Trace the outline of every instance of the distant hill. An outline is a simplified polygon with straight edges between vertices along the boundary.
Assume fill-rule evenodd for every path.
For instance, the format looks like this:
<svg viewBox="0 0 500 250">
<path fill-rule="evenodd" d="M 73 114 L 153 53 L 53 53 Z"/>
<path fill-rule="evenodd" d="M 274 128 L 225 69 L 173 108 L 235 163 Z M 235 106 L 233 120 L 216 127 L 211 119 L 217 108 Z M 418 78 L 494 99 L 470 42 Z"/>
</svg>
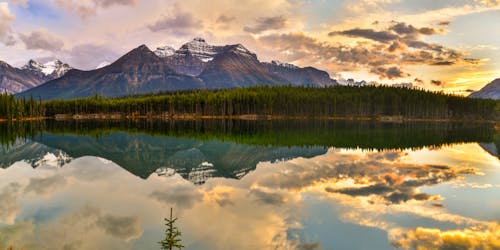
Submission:
<svg viewBox="0 0 500 250">
<path fill-rule="evenodd" d="M 499 78 L 484 86 L 483 88 L 476 92 L 472 93 L 469 97 L 476 98 L 483 98 L 496 99 L 500 99 L 500 78 Z"/>
<path fill-rule="evenodd" d="M 113 63 L 91 71 L 71 70 L 61 78 L 55 79 L 21 93 L 18 97 L 35 97 L 43 100 L 54 99 L 69 99 L 97 95 L 111 97 L 160 92 L 197 89 L 217 89 L 266 85 L 328 86 L 338 84 L 335 80 L 331 79 L 327 72 L 310 67 L 302 68 L 289 64 L 273 62 L 265 63 L 259 61 L 257 55 L 251 52 L 240 44 L 219 46 L 209 45 L 203 38 L 196 38 L 175 50 L 169 46 L 161 47 L 153 51 L 143 45 L 131 51 Z"/>
</svg>

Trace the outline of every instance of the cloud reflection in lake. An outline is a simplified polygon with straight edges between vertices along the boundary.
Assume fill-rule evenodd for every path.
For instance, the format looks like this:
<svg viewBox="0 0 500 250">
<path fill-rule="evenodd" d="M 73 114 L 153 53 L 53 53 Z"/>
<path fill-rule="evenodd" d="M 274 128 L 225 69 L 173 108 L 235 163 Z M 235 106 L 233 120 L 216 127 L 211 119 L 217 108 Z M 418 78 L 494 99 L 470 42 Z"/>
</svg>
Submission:
<svg viewBox="0 0 500 250">
<path fill-rule="evenodd" d="M 461 204 L 454 202 L 457 198 L 482 202 L 482 206 L 471 206 L 471 213 L 479 214 L 485 211 L 499 210 L 500 204 L 486 199 L 500 195 L 500 163 L 497 158 L 484 151 L 475 143 L 414 150 L 395 150 L 373 151 L 330 148 L 325 154 L 308 158 L 300 157 L 283 161 L 258 163 L 256 169 L 240 179 L 211 178 L 201 185 L 196 185 L 177 174 L 167 175 L 151 174 L 146 180 L 133 175 L 114 163 L 98 157 L 79 157 L 60 167 L 52 166 L 47 162 L 35 169 L 27 162 L 18 162 L 0 172 L 0 249 L 10 246 L 42 249 L 157 249 L 163 232 L 163 220 L 172 205 L 178 217 L 184 245 L 191 249 L 326 249 L 345 246 L 356 247 L 351 237 L 341 237 L 347 229 L 373 239 L 373 249 L 394 247 L 407 248 L 431 248 L 442 249 L 459 247 L 492 249 L 499 248 L 499 226 L 500 214 L 491 212 L 487 218 L 459 211 Z M 484 196 L 475 196 L 473 185 L 483 185 Z M 467 152 L 474 157 L 466 157 L 463 152 Z"/>
</svg>

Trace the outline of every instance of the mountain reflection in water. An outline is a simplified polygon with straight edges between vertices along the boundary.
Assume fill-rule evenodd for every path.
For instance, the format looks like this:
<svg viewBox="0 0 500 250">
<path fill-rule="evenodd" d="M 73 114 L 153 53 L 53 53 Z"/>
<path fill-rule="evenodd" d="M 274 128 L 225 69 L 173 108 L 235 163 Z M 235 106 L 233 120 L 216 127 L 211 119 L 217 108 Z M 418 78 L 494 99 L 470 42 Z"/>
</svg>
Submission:
<svg viewBox="0 0 500 250">
<path fill-rule="evenodd" d="M 163 218 L 168 215 L 169 207 L 175 207 L 186 249 L 388 249 L 392 248 L 453 249 L 500 249 L 500 202 L 500 161 L 495 154 L 498 143 L 494 130 L 487 125 L 386 123 L 323 121 L 213 121 L 146 121 L 54 122 L 15 124 L 0 124 L 3 145 L 0 149 L 0 249 L 10 247 L 32 249 L 157 249 L 163 232 Z"/>
</svg>

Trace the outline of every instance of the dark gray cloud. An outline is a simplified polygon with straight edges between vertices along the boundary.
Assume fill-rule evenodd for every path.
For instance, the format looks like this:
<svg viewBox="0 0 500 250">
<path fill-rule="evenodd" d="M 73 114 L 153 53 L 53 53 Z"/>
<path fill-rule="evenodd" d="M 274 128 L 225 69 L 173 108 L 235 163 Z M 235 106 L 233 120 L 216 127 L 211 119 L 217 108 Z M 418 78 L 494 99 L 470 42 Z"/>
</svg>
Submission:
<svg viewBox="0 0 500 250">
<path fill-rule="evenodd" d="M 425 83 L 424 82 L 423 80 L 419 78 L 415 78 L 414 81 L 414 83 L 421 84 Z"/>
<path fill-rule="evenodd" d="M 349 71 L 365 69 L 369 69 L 371 73 L 378 75 L 380 79 L 393 79 L 411 76 L 403 71 L 406 65 L 425 65 L 444 66 L 464 64 L 477 64 L 480 60 L 468 58 L 466 53 L 438 44 L 423 41 L 422 37 L 438 33 L 441 31 L 430 27 L 417 27 L 400 22 L 394 22 L 386 30 L 362 29 L 354 29 L 330 32 L 329 36 L 343 36 L 364 38 L 368 41 L 358 41 L 353 44 L 344 44 L 332 42 L 323 42 L 313 37 L 300 33 L 276 34 L 262 36 L 257 39 L 262 45 L 274 50 L 281 51 L 288 61 L 304 60 L 320 62 L 340 71 Z"/>
<path fill-rule="evenodd" d="M 256 19 L 256 23 L 254 25 L 250 26 L 246 26 L 244 27 L 244 31 L 255 34 L 257 34 L 270 30 L 277 30 L 286 27 L 287 23 L 287 19 L 283 16 L 275 16 L 273 17 L 261 17 Z"/>
<path fill-rule="evenodd" d="M 166 15 L 160 18 L 154 23 L 148 26 L 149 29 L 154 32 L 167 32 L 173 35 L 183 36 L 188 35 L 198 30 L 203 28 L 202 22 L 190 13 L 178 10 L 172 15 Z"/>
<path fill-rule="evenodd" d="M 297 247 L 298 250 L 316 250 L 321 249 L 321 243 L 319 242 L 314 242 L 310 243 L 300 243 Z"/>
<path fill-rule="evenodd" d="M 265 204 L 277 206 L 281 205 L 285 203 L 286 203 L 286 198 L 281 194 L 274 192 L 268 192 L 257 188 L 253 188 L 249 193 L 250 195 L 254 196 L 257 201 L 262 203 Z"/>
<path fill-rule="evenodd" d="M 417 28 L 412 25 L 409 25 L 403 22 L 397 22 L 388 29 L 391 31 L 393 31 L 400 35 L 414 35 L 418 34 L 427 35 L 431 35 L 439 33 L 438 31 L 433 28 L 429 27 L 427 27 Z"/>
<path fill-rule="evenodd" d="M 442 81 L 438 80 L 432 80 L 429 82 L 433 85 L 440 86 L 444 83 Z"/>
<path fill-rule="evenodd" d="M 176 186 L 168 190 L 158 190 L 151 192 L 150 196 L 161 202 L 171 205 L 175 205 L 184 208 L 191 208 L 194 204 L 202 199 L 204 195 L 200 191 L 193 187 L 180 186 Z"/>
<path fill-rule="evenodd" d="M 24 190 L 25 193 L 33 192 L 38 195 L 48 194 L 49 193 L 53 192 L 62 187 L 66 185 L 67 182 L 65 178 L 61 175 L 55 175 L 50 177 L 42 178 L 31 178 L 29 182 L 29 183 Z"/>
<path fill-rule="evenodd" d="M 406 73 L 405 73 L 399 68 L 395 66 L 387 68 L 383 67 L 380 67 L 372 68 L 370 72 L 378 75 L 382 79 L 393 79 L 406 77 L 411 75 Z"/>
<path fill-rule="evenodd" d="M 407 180 L 402 176 L 388 173 L 380 175 L 374 178 L 369 177 L 376 183 L 368 186 L 344 188 L 337 189 L 325 187 L 325 191 L 335 193 L 340 193 L 352 196 L 368 196 L 375 195 L 383 198 L 389 203 L 396 204 L 406 202 L 410 200 L 429 200 L 436 199 L 436 197 L 419 191 L 419 187 L 434 185 L 457 178 L 460 171 L 455 171 L 447 166 L 443 166 L 423 165 L 420 170 L 416 169 L 399 169 L 407 172 L 410 170 L 411 175 L 415 174 L 416 178 Z"/>
<path fill-rule="evenodd" d="M 40 30 L 35 30 L 28 34 L 19 34 L 19 38 L 23 41 L 27 49 L 34 50 L 43 50 L 53 52 L 57 52 L 62 50 L 64 43 L 62 40 L 51 34 L 47 31 L 42 29 Z"/>
<path fill-rule="evenodd" d="M 376 31 L 372 29 L 363 29 L 355 28 L 357 29 L 352 29 L 348 30 L 331 32 L 330 31 L 329 36 L 342 35 L 352 37 L 357 37 L 364 38 L 380 42 L 388 42 L 393 41 L 398 39 L 398 36 L 390 32 L 386 31 Z"/>
<path fill-rule="evenodd" d="M 268 173 L 260 179 L 255 184 L 259 186 L 261 191 L 265 188 L 275 188 L 296 190 L 317 183 L 326 182 L 333 183 L 351 179 L 355 183 L 371 183 L 366 186 L 339 188 L 334 186 L 325 188 L 327 192 L 343 194 L 351 196 L 376 196 L 388 204 L 394 204 L 406 202 L 412 200 L 434 200 L 440 198 L 420 191 L 422 187 L 426 187 L 454 180 L 465 174 L 475 174 L 475 169 L 458 169 L 443 165 L 433 165 L 401 163 L 400 159 L 406 153 L 395 151 L 367 153 L 353 161 L 352 155 L 344 155 L 331 153 L 328 157 L 328 161 L 298 161 L 286 163 L 286 176 L 279 171 Z M 267 193 L 257 190 L 250 193 L 255 197 L 263 197 L 272 204 L 280 201 L 280 198 Z"/>
<path fill-rule="evenodd" d="M 123 216 L 123 217 L 111 215 L 107 215 L 101 216 L 97 219 L 96 225 L 103 229 L 106 233 L 120 239 L 125 240 L 129 240 L 137 238 L 141 236 L 143 232 L 143 230 L 140 225 L 139 217 L 127 216 Z"/>
<path fill-rule="evenodd" d="M 451 24 L 451 22 L 449 21 L 441 21 L 443 22 L 439 22 L 438 25 L 443 26 L 447 26 Z"/>
<path fill-rule="evenodd" d="M 226 24 L 231 22 L 235 20 L 236 18 L 232 16 L 228 16 L 224 14 L 223 14 L 219 16 L 216 21 L 218 23 L 222 23 Z"/>
</svg>

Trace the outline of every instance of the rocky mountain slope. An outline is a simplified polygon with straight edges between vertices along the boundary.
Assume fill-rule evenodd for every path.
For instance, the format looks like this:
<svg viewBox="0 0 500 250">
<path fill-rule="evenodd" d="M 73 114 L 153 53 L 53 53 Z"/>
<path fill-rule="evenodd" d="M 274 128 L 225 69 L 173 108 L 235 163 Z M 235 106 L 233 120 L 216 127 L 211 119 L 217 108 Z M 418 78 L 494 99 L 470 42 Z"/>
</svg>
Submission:
<svg viewBox="0 0 500 250">
<path fill-rule="evenodd" d="M 189 89 L 201 89 L 205 87 L 202 81 L 191 76 L 183 75 L 177 73 L 172 69 L 166 65 L 163 61 L 143 44 L 120 58 L 110 65 L 92 71 L 71 70 L 63 77 L 48 82 L 44 84 L 17 95 L 23 97 L 36 96 L 44 100 L 57 98 L 66 99 L 99 95 L 109 97 L 157 92 L 162 91 Z"/>
<path fill-rule="evenodd" d="M 470 97 L 475 98 L 483 98 L 496 99 L 500 99 L 500 78 L 498 78 L 485 86 L 481 89 L 471 94 Z"/>
<path fill-rule="evenodd" d="M 21 68 L 15 68 L 4 62 L 0 62 L 0 91 L 15 94 L 29 89 L 51 80 L 62 76 L 72 68 L 69 65 L 58 60 L 56 60 L 43 64 L 31 59 L 26 65 Z"/>
<path fill-rule="evenodd" d="M 277 62 L 265 63 L 259 61 L 257 55 L 247 49 L 242 44 L 219 46 L 210 45 L 203 38 L 196 38 L 175 50 L 169 46 L 160 47 L 153 52 L 143 45 L 133 50 L 112 64 L 89 71 L 71 70 L 62 77 L 48 82 L 42 85 L 19 94 L 22 97 L 35 96 L 45 100 L 56 98 L 66 99 L 99 95 L 110 97 L 178 90 L 231 88 L 264 85 L 293 85 L 324 86 L 337 84 L 326 72 L 310 67 L 303 68 Z"/>
</svg>

